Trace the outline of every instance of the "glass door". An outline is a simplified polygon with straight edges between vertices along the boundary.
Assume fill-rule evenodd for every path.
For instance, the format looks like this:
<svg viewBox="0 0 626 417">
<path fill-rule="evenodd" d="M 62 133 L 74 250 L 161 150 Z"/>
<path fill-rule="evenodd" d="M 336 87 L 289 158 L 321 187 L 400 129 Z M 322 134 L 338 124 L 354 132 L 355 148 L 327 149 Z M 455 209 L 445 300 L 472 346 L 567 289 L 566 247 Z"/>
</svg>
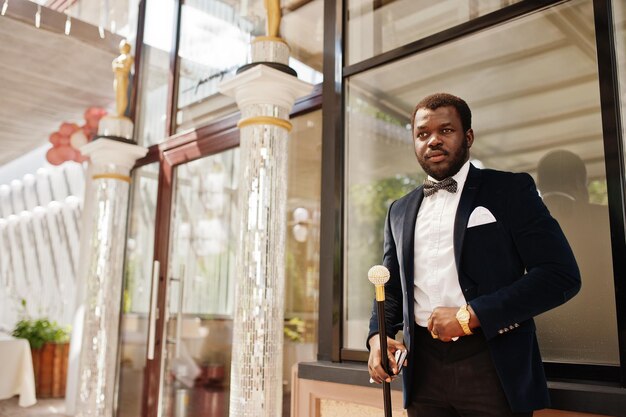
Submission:
<svg viewBox="0 0 626 417">
<path fill-rule="evenodd" d="M 120 342 L 118 370 L 117 417 L 138 417 L 141 412 L 145 370 L 147 365 L 146 356 L 148 336 L 149 303 L 152 287 L 152 276 L 155 235 L 155 226 L 159 172 L 159 166 L 157 162 L 136 169 L 133 174 L 133 192 L 130 204 L 124 274 L 124 285 L 120 326 Z"/>
<path fill-rule="evenodd" d="M 225 416 L 229 415 L 232 324 L 235 296 L 235 260 L 239 221 L 238 181 L 239 165 L 238 131 L 226 130 L 221 133 L 159 150 L 158 162 L 136 169 L 130 215 L 126 264 L 116 417 L 164 417 Z M 293 130 L 289 145 L 288 214 L 284 220 L 288 226 L 286 245 L 286 270 L 283 416 L 289 416 L 291 370 L 297 362 L 316 360 L 319 242 L 319 213 L 321 170 L 321 111 L 317 110 L 292 118 Z"/>
<path fill-rule="evenodd" d="M 228 416 L 234 287 L 235 257 L 238 227 L 237 185 L 239 148 L 229 150 L 177 166 L 174 171 L 173 188 L 173 204 L 171 214 L 166 290 L 163 344 L 161 356 L 161 380 L 159 388 L 160 415 L 166 417 Z"/>
</svg>

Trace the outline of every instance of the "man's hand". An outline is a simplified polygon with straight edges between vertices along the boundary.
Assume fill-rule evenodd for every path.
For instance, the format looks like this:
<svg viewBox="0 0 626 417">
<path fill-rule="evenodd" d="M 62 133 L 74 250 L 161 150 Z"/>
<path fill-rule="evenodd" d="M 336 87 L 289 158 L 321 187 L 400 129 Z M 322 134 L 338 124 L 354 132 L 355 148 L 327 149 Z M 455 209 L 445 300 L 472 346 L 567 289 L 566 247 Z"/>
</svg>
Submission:
<svg viewBox="0 0 626 417">
<path fill-rule="evenodd" d="M 428 329 L 432 334 L 437 335 L 437 338 L 444 342 L 448 342 L 465 334 L 456 317 L 459 307 L 436 307 L 428 320 Z M 469 326 L 471 330 L 480 327 L 480 322 L 472 307 L 468 304 L 467 308 L 470 314 Z"/>
<path fill-rule="evenodd" d="M 428 320 L 428 329 L 432 334 L 437 336 L 442 342 L 450 342 L 453 338 L 457 338 L 466 335 L 456 318 L 456 314 L 459 309 L 458 307 L 436 307 Z"/>
<path fill-rule="evenodd" d="M 391 382 L 392 377 L 385 372 L 382 366 L 381 357 L 380 342 L 379 335 L 377 334 L 370 338 L 369 342 L 370 346 L 370 353 L 368 363 L 368 369 L 370 376 L 374 382 L 378 383 L 387 382 Z M 389 366 L 395 377 L 397 373 L 398 366 L 395 360 L 395 352 L 398 350 L 406 350 L 406 347 L 401 343 L 387 336 L 387 353 Z M 403 365 L 406 365 L 406 359 Z"/>
</svg>

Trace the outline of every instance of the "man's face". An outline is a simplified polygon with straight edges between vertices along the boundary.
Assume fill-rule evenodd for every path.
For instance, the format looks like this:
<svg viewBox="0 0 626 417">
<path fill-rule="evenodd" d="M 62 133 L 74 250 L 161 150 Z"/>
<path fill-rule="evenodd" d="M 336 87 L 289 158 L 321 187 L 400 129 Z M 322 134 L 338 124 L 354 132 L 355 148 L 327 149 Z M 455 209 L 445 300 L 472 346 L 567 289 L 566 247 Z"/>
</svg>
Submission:
<svg viewBox="0 0 626 417">
<path fill-rule="evenodd" d="M 437 180 L 442 180 L 456 174 L 463 165 L 469 158 L 469 149 L 473 143 L 474 138 L 472 129 L 464 132 L 459 114 L 453 106 L 446 106 L 432 110 L 424 108 L 419 109 L 415 115 L 413 136 L 415 153 L 419 163 L 426 173 Z"/>
</svg>

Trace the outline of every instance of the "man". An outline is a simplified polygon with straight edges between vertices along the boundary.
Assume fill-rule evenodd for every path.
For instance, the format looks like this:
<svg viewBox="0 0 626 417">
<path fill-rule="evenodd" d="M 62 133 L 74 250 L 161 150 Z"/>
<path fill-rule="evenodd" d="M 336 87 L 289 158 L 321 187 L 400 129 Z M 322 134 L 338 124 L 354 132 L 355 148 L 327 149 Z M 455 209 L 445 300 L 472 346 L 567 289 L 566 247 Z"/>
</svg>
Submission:
<svg viewBox="0 0 626 417">
<path fill-rule="evenodd" d="M 533 411 L 549 405 L 547 386 L 536 338 L 533 317 L 566 302 L 580 290 L 580 275 L 572 252 L 559 226 L 543 204 L 530 175 L 478 169 L 469 163 L 469 152 L 474 140 L 469 106 L 462 99 L 448 94 L 436 94 L 427 97 L 417 104 L 412 121 L 415 153 L 418 161 L 428 176 L 426 183 L 390 205 L 385 225 L 383 263 L 392 274 L 386 286 L 385 312 L 389 362 L 394 374 L 398 370 L 393 355 L 397 349 L 408 349 L 407 365 L 403 372 L 404 402 L 410 417 L 477 416 L 532 416 Z M 370 377 L 378 383 L 392 379 L 381 367 L 377 314 L 374 307 L 368 339 Z M 393 339 L 397 330 L 403 330 L 404 344 Z"/>
</svg>

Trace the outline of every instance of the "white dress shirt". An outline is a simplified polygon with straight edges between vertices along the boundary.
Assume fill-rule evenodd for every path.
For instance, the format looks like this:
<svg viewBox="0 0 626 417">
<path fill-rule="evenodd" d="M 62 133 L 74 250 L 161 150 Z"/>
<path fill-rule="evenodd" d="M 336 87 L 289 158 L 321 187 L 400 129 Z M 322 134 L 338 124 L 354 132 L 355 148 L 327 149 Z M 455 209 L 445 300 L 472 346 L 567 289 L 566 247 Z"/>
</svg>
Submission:
<svg viewBox="0 0 626 417">
<path fill-rule="evenodd" d="M 418 325 L 427 327 L 428 319 L 435 307 L 459 307 L 466 304 L 459 282 L 455 260 L 453 236 L 455 218 L 461 195 L 469 170 L 470 164 L 468 160 L 452 178 L 457 181 L 457 193 L 451 193 L 441 189 L 433 195 L 424 198 L 418 212 L 415 230 L 414 251 L 414 280 L 415 320 Z M 430 181 L 437 181 L 429 176 Z"/>
</svg>

